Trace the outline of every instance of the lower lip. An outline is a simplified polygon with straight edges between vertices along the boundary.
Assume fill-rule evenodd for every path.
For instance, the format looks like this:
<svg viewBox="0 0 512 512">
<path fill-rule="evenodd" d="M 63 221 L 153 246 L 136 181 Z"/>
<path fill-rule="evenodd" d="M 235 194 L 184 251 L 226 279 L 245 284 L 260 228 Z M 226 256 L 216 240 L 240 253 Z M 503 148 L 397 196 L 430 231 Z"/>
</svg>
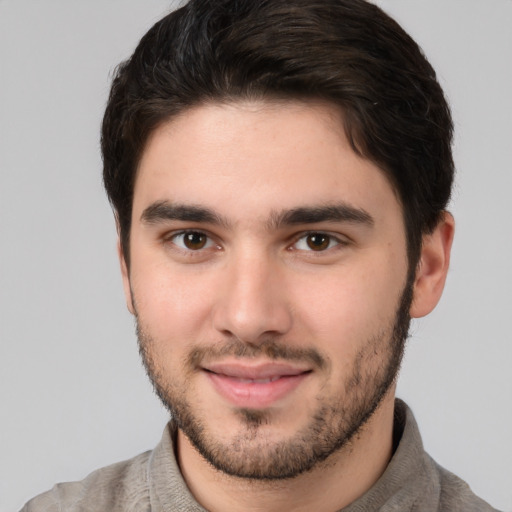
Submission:
<svg viewBox="0 0 512 512">
<path fill-rule="evenodd" d="M 293 392 L 309 374 L 308 372 L 295 375 L 283 376 L 276 380 L 268 382 L 249 382 L 224 375 L 206 372 L 206 374 L 212 383 L 217 392 L 235 406 L 244 408 L 259 409 L 271 406 Z"/>
</svg>

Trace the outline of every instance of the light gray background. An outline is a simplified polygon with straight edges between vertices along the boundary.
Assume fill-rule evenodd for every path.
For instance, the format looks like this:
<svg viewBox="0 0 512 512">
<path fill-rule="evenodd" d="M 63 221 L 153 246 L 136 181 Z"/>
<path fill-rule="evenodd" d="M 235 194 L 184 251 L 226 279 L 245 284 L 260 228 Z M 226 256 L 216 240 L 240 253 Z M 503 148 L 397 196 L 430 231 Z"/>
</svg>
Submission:
<svg viewBox="0 0 512 512">
<path fill-rule="evenodd" d="M 169 2 L 154 0 L 67 1 L 63 0 L 2 0 L 0 8 L 0 511 L 17 510 L 27 499 L 61 481 L 81 479 L 93 469 L 129 457 L 156 445 L 167 417 L 147 382 L 138 358 L 132 320 L 125 308 L 115 251 L 115 228 L 100 182 L 99 127 L 113 66 L 130 54 L 139 38 L 171 6 Z M 427 449 L 441 463 L 467 480 L 476 492 L 500 509 L 512 511 L 512 345 L 510 323 L 512 312 L 512 209 L 510 199 L 512 187 L 512 2 L 508 0 L 383 0 L 378 3 L 394 15 L 419 42 L 436 68 L 453 107 L 457 131 L 455 153 L 459 173 L 452 209 L 458 221 L 453 260 L 444 298 L 430 318 L 415 323 L 399 385 L 399 394 L 409 402 L 417 416 Z"/>
</svg>

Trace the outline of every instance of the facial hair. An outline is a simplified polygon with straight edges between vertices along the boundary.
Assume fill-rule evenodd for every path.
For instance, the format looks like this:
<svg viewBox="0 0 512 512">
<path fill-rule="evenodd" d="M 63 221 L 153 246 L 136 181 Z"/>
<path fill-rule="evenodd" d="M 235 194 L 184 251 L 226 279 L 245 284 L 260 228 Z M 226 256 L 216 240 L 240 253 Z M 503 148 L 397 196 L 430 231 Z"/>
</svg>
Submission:
<svg viewBox="0 0 512 512">
<path fill-rule="evenodd" d="M 147 373 L 157 394 L 170 413 L 178 427 L 207 462 L 226 474 L 240 478 L 256 480 L 276 480 L 292 478 L 310 470 L 327 459 L 331 455 L 350 443 L 373 415 L 398 375 L 410 324 L 409 311 L 413 294 L 413 280 L 409 275 L 393 321 L 365 341 L 356 353 L 351 371 L 331 395 L 317 397 L 316 407 L 306 426 L 288 438 L 278 442 L 268 439 L 262 431 L 272 423 L 272 414 L 267 410 L 241 409 L 237 411 L 242 428 L 227 443 L 213 437 L 209 430 L 207 417 L 202 417 L 195 408 L 188 392 L 187 381 L 194 374 L 201 361 L 227 356 L 242 358 L 262 357 L 283 361 L 307 362 L 312 368 L 327 371 L 331 362 L 314 348 L 300 349 L 286 345 L 277 338 L 269 337 L 257 345 L 248 344 L 234 338 L 213 346 L 192 348 L 183 364 L 183 379 L 179 382 L 164 371 L 153 356 L 154 341 L 137 316 L 137 331 L 140 353 Z"/>
</svg>

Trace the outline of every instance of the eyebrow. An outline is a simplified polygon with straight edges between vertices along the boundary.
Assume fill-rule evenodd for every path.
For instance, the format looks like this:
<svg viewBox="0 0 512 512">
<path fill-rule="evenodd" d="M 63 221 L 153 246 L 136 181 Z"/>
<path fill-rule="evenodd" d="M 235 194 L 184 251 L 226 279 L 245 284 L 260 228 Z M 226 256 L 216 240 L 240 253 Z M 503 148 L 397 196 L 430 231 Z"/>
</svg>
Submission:
<svg viewBox="0 0 512 512">
<path fill-rule="evenodd" d="M 153 203 L 144 210 L 141 216 L 141 220 L 145 223 L 150 224 L 154 224 L 171 220 L 198 222 L 199 223 L 207 223 L 226 226 L 230 223 L 225 219 L 211 209 L 204 207 L 195 205 L 173 204 L 165 200 Z"/>
<path fill-rule="evenodd" d="M 370 227 L 374 225 L 374 219 L 368 212 L 361 208 L 357 208 L 345 203 L 338 203 L 318 206 L 305 206 L 271 213 L 267 225 L 269 230 L 273 230 L 288 226 L 326 222 L 345 222 L 365 225 Z M 172 220 L 205 223 L 229 227 L 231 223 L 212 209 L 197 205 L 174 204 L 164 200 L 153 203 L 144 210 L 140 219 L 147 224 L 155 224 Z"/>
<path fill-rule="evenodd" d="M 276 229 L 283 226 L 306 224 L 311 224 L 323 222 L 345 222 L 365 225 L 369 227 L 373 226 L 375 222 L 374 219 L 368 212 L 361 208 L 357 208 L 345 203 L 340 203 L 309 207 L 300 207 L 280 212 L 272 213 L 268 227 Z"/>
</svg>

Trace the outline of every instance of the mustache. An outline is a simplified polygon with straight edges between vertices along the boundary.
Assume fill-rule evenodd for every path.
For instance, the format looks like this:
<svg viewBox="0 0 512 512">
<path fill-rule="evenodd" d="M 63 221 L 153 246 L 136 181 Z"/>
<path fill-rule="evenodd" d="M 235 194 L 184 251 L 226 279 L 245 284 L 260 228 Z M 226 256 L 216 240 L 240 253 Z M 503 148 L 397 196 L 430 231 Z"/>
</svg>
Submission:
<svg viewBox="0 0 512 512">
<path fill-rule="evenodd" d="M 257 344 L 250 344 L 237 339 L 233 339 L 228 341 L 210 346 L 193 347 L 186 358 L 187 367 L 195 369 L 201 367 L 204 362 L 219 359 L 230 356 L 236 358 L 255 359 L 259 357 L 265 357 L 272 360 L 276 360 L 305 363 L 306 362 L 318 369 L 325 369 L 328 365 L 327 359 L 321 355 L 319 351 L 314 348 L 300 348 L 282 344 L 269 337 Z"/>
</svg>

